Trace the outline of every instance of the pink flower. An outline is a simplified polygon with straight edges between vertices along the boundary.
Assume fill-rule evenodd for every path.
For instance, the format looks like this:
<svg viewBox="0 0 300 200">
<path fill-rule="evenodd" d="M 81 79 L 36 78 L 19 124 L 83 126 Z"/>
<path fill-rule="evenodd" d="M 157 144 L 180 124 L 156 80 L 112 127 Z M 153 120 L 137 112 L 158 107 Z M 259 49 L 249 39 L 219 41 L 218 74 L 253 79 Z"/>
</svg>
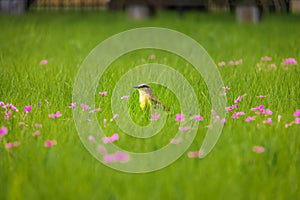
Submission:
<svg viewBox="0 0 300 200">
<path fill-rule="evenodd" d="M 199 121 L 203 121 L 203 117 L 199 115 L 195 115 L 197 114 L 193 115 L 192 119 L 195 120 Z"/>
<path fill-rule="evenodd" d="M 24 112 L 27 113 L 28 113 L 32 110 L 32 106 L 30 104 L 29 106 L 25 106 L 24 108 Z"/>
<path fill-rule="evenodd" d="M 271 61 L 272 59 L 272 58 L 268 56 L 265 56 L 260 59 L 263 61 Z"/>
<path fill-rule="evenodd" d="M 296 124 L 300 124 L 300 118 L 295 118 L 295 122 Z"/>
<path fill-rule="evenodd" d="M 214 119 L 216 122 L 220 120 L 220 117 L 216 114 L 215 110 L 211 110 L 212 115 Z"/>
<path fill-rule="evenodd" d="M 63 115 L 59 112 L 61 111 L 57 111 L 55 114 L 51 114 L 47 115 L 50 117 L 48 118 L 53 118 L 54 119 L 62 116 Z"/>
<path fill-rule="evenodd" d="M 114 134 L 110 137 L 103 137 L 102 140 L 104 144 L 109 143 L 111 143 L 119 139 L 119 135 L 116 133 Z"/>
<path fill-rule="evenodd" d="M 41 60 L 40 64 L 43 65 L 45 65 L 49 62 L 46 60 Z"/>
<path fill-rule="evenodd" d="M 47 140 L 44 142 L 44 146 L 47 147 L 51 147 L 57 144 L 56 140 Z"/>
<path fill-rule="evenodd" d="M 3 126 L 3 127 L 0 128 L 0 138 L 5 135 L 8 134 L 8 129 L 7 128 Z"/>
<path fill-rule="evenodd" d="M 225 91 L 229 91 L 230 89 L 230 88 L 226 86 L 227 87 L 223 87 L 223 88 Z"/>
<path fill-rule="evenodd" d="M 194 158 L 199 157 L 204 154 L 203 153 L 202 151 L 196 151 L 194 152 L 188 152 L 188 157 L 190 158 Z"/>
<path fill-rule="evenodd" d="M 97 108 L 93 110 L 88 111 L 90 112 L 88 113 L 94 113 L 102 111 L 101 110 L 101 108 Z"/>
<path fill-rule="evenodd" d="M 232 66 L 236 63 L 235 62 L 231 60 L 230 62 L 229 60 L 229 65 L 233 65 Z"/>
<path fill-rule="evenodd" d="M 37 105 L 39 109 L 41 106 L 41 104 L 39 100 Z"/>
<path fill-rule="evenodd" d="M 0 100 L 0 105 L 1 107 L 5 105 L 5 103 L 1 101 Z"/>
<path fill-rule="evenodd" d="M 98 152 L 103 155 L 107 154 L 106 153 L 106 151 L 105 147 L 101 146 L 98 147 Z"/>
<path fill-rule="evenodd" d="M 263 153 L 265 151 L 264 147 L 260 146 L 253 146 L 252 149 L 253 152 L 258 153 Z"/>
<path fill-rule="evenodd" d="M 267 118 L 267 120 L 265 120 L 264 119 L 263 124 L 268 124 L 272 125 L 272 118 Z"/>
<path fill-rule="evenodd" d="M 127 153 L 123 152 L 119 152 L 121 151 L 117 152 L 114 154 L 115 159 L 121 163 L 128 162 L 129 160 L 129 155 Z"/>
<path fill-rule="evenodd" d="M 179 139 L 174 138 L 170 140 L 170 143 L 173 144 L 179 144 L 182 140 L 182 138 L 177 138 Z"/>
<path fill-rule="evenodd" d="M 256 119 L 256 116 L 251 116 L 253 117 L 249 116 L 248 116 L 245 121 L 248 122 L 252 121 Z"/>
<path fill-rule="evenodd" d="M 151 120 L 157 120 L 160 116 L 160 114 L 159 113 L 155 113 L 155 114 L 151 116 Z"/>
<path fill-rule="evenodd" d="M 274 113 L 269 109 L 267 109 L 263 111 L 263 114 L 268 115 L 272 115 Z"/>
<path fill-rule="evenodd" d="M 88 110 L 90 107 L 88 105 L 82 104 L 81 105 L 82 109 L 84 110 Z"/>
<path fill-rule="evenodd" d="M 179 130 L 182 131 L 186 131 L 190 130 L 190 127 L 186 126 L 184 127 L 179 127 Z"/>
<path fill-rule="evenodd" d="M 42 127 L 42 124 L 36 124 L 38 123 L 34 124 L 35 127 L 40 128 Z"/>
<path fill-rule="evenodd" d="M 152 54 L 148 57 L 152 60 L 154 60 L 156 57 L 156 55 L 154 54 Z"/>
<path fill-rule="evenodd" d="M 226 123 L 226 119 L 224 117 L 221 121 L 222 125 L 225 125 Z"/>
<path fill-rule="evenodd" d="M 107 96 L 107 92 L 105 91 L 101 92 L 99 92 L 100 95 L 104 97 Z"/>
<path fill-rule="evenodd" d="M 40 131 L 38 130 L 34 132 L 33 131 L 32 136 L 36 136 L 40 135 Z"/>
<path fill-rule="evenodd" d="M 74 109 L 76 106 L 76 102 L 72 102 L 69 107 L 69 108 Z"/>
<path fill-rule="evenodd" d="M 260 96 L 256 96 L 256 97 L 261 99 L 266 97 L 267 96 L 258 95 Z"/>
<path fill-rule="evenodd" d="M 294 115 L 295 117 L 299 117 L 300 115 L 300 110 L 296 110 L 294 113 Z"/>
<path fill-rule="evenodd" d="M 112 119 L 110 119 L 111 122 L 119 118 L 119 115 L 117 114 L 115 114 Z"/>
<path fill-rule="evenodd" d="M 278 115 L 278 122 L 280 122 L 282 117 L 281 115 Z"/>
<path fill-rule="evenodd" d="M 123 162 L 128 162 L 129 160 L 129 155 L 127 153 L 121 152 L 117 152 L 113 154 L 105 154 L 103 157 L 104 162 L 109 163 L 116 162 L 125 163 Z"/>
<path fill-rule="evenodd" d="M 235 101 L 234 99 L 234 103 L 238 103 L 244 98 L 248 95 L 246 94 L 242 94 L 244 95 L 238 96 L 238 97 Z"/>
<path fill-rule="evenodd" d="M 4 120 L 8 120 L 12 114 L 12 112 L 10 110 L 6 112 L 4 118 Z"/>
<path fill-rule="evenodd" d="M 90 142 L 95 142 L 95 138 L 91 135 L 90 136 L 89 134 L 88 139 Z"/>
<path fill-rule="evenodd" d="M 246 114 L 243 112 L 236 112 L 230 117 L 234 119 L 235 119 L 239 117 L 240 116 L 242 116 Z"/>
<path fill-rule="evenodd" d="M 184 115 L 185 114 L 176 114 L 176 119 L 174 119 L 178 122 L 183 121 L 185 120 Z"/>
<path fill-rule="evenodd" d="M 297 65 L 297 61 L 293 58 L 288 58 L 286 59 L 285 59 L 283 63 L 286 65 Z"/>
<path fill-rule="evenodd" d="M 276 68 L 276 64 L 272 63 L 268 66 L 270 66 L 270 68 Z"/>
<path fill-rule="evenodd" d="M 238 104 L 236 104 L 231 106 L 225 107 L 226 112 L 227 111 L 228 112 L 234 110 L 232 109 L 237 109 L 238 108 Z"/>
<path fill-rule="evenodd" d="M 11 143 L 7 143 L 6 146 L 7 150 L 8 149 L 16 147 L 20 145 L 20 142 L 19 141 L 15 141 Z"/>
<path fill-rule="evenodd" d="M 18 111 L 18 109 L 12 104 L 9 105 L 9 106 L 11 110 L 16 111 Z"/>
<path fill-rule="evenodd" d="M 220 66 L 225 66 L 226 64 L 226 62 L 224 61 L 222 61 L 218 63 L 218 66 L 222 67 Z"/>
<path fill-rule="evenodd" d="M 121 99 L 127 99 L 131 96 L 122 96 Z"/>
</svg>

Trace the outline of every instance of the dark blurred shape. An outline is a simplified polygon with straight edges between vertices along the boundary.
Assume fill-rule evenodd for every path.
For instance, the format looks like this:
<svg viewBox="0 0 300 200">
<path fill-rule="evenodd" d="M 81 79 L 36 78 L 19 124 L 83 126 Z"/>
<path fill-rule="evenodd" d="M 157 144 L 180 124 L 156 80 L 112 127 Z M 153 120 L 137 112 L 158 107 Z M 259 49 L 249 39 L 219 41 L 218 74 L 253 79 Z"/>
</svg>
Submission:
<svg viewBox="0 0 300 200">
<path fill-rule="evenodd" d="M 300 12 L 300 0 L 291 0 L 290 3 L 291 12 L 294 13 L 295 13 L 299 14 Z"/>
<path fill-rule="evenodd" d="M 245 22 L 250 23 L 256 23 L 260 21 L 261 17 L 261 12 L 258 7 L 259 6 L 253 5 L 238 5 L 236 8 L 236 17 L 238 22 L 243 23 Z"/>
<path fill-rule="evenodd" d="M 34 0 L 0 0 L 0 11 L 6 13 L 17 14 L 21 14 L 27 11 L 29 7 L 33 1 Z"/>
</svg>

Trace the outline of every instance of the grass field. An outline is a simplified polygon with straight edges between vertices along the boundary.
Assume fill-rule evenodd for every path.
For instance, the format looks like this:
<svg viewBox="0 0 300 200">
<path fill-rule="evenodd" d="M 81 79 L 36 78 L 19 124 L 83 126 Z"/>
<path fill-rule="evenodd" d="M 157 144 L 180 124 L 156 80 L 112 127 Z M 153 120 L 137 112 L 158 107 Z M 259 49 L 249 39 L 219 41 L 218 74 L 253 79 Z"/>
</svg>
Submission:
<svg viewBox="0 0 300 200">
<path fill-rule="evenodd" d="M 22 16 L 0 15 L 0 101 L 6 104 L 12 103 L 19 111 L 14 111 L 9 108 L 1 108 L 0 119 L 1 136 L 0 141 L 0 199 L 202 199 L 300 199 L 300 125 L 296 123 L 294 113 L 300 109 L 300 72 L 299 63 L 281 64 L 288 58 L 293 58 L 300 63 L 300 16 L 286 15 L 265 15 L 260 24 L 237 24 L 233 15 L 218 15 L 195 13 L 187 13 L 181 18 L 172 12 L 160 13 L 154 18 L 142 21 L 130 21 L 123 13 L 89 12 L 70 12 L 64 13 L 54 12 L 38 13 L 32 12 Z M 169 28 L 179 31 L 195 39 L 206 49 L 216 64 L 225 61 L 225 66 L 218 66 L 224 84 L 230 88 L 226 93 L 228 106 L 232 106 L 239 95 L 248 94 L 238 104 L 239 108 L 227 113 L 225 126 L 218 142 L 212 152 L 205 159 L 189 158 L 187 153 L 198 151 L 210 121 L 211 115 L 210 97 L 204 82 L 199 76 L 195 76 L 194 69 L 182 59 L 169 53 L 157 50 L 142 50 L 125 55 L 113 63 L 104 74 L 96 92 L 107 91 L 107 96 L 103 97 L 96 93 L 96 105 L 103 110 L 96 114 L 100 122 L 113 117 L 110 98 L 115 84 L 125 72 L 137 65 L 155 62 L 162 63 L 172 67 L 184 75 L 193 87 L 198 98 L 204 120 L 200 122 L 196 138 L 188 150 L 176 162 L 161 170 L 143 174 L 132 174 L 116 171 L 100 163 L 85 149 L 77 133 L 69 106 L 72 102 L 73 85 L 80 65 L 92 49 L 102 41 L 117 33 L 133 28 L 145 26 L 153 26 Z M 149 140 L 135 139 L 121 132 L 113 121 L 108 123 L 106 130 L 109 137 L 115 132 L 119 133 L 120 139 L 114 143 L 128 151 L 145 152 L 161 147 L 169 142 L 178 126 L 175 121 L 175 114 L 181 112 L 175 95 L 165 88 L 152 84 L 155 93 L 170 109 L 166 125 L 160 133 Z M 138 103 L 138 94 L 136 90 L 128 100 L 132 118 L 137 124 L 146 125 L 150 121 L 140 110 Z M 256 114 L 250 109 L 262 105 L 272 111 L 272 115 Z M 235 120 L 231 116 L 237 111 L 246 113 Z M 48 116 L 59 111 L 62 117 L 53 119 Z M 245 122 L 247 116 L 256 116 L 255 121 Z M 24 106 L 32 105 L 32 110 L 25 114 Z M 148 59 L 151 54 L 156 55 L 154 60 Z M 9 133 L 2 133 L 5 127 Z M 77 101 L 77 109 L 82 109 Z M 257 98 L 260 94 L 266 98 Z M 41 64 L 42 59 L 48 62 Z M 282 118 L 278 122 L 278 114 Z"/>
</svg>

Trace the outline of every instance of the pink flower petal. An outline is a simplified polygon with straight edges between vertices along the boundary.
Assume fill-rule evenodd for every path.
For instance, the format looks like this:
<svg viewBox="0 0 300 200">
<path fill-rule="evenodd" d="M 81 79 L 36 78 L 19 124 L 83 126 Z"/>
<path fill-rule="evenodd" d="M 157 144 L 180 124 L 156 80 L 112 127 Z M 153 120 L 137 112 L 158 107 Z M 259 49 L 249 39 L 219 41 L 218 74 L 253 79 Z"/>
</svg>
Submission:
<svg viewBox="0 0 300 200">
<path fill-rule="evenodd" d="M 49 62 L 46 60 L 41 60 L 40 64 L 43 65 L 45 65 Z"/>
<path fill-rule="evenodd" d="M 258 153 L 263 153 L 265 150 L 265 148 L 261 146 L 253 146 L 252 149 L 253 152 Z"/>
<path fill-rule="evenodd" d="M 176 138 L 178 139 L 174 138 L 170 140 L 170 143 L 173 144 L 179 144 L 182 140 L 182 138 Z"/>
<path fill-rule="evenodd" d="M 8 134 L 8 129 L 7 128 L 3 126 L 3 127 L 0 128 L 0 137 L 4 136 L 4 135 Z"/>
<path fill-rule="evenodd" d="M 119 135 L 116 133 L 114 134 L 110 137 L 103 137 L 102 140 L 104 144 L 109 143 L 111 143 L 119 139 Z"/>
<path fill-rule="evenodd" d="M 88 139 L 90 142 L 95 142 L 95 138 L 91 135 L 90 136 L 89 134 Z"/>
<path fill-rule="evenodd" d="M 223 87 L 223 88 L 225 91 L 229 91 L 230 89 L 230 88 L 226 86 L 227 87 Z"/>
<path fill-rule="evenodd" d="M 24 108 L 24 112 L 27 113 L 28 113 L 32 110 L 32 106 L 30 104 L 29 106 L 25 106 Z"/>
<path fill-rule="evenodd" d="M 116 162 L 117 160 L 114 154 L 105 154 L 103 157 L 104 162 L 109 163 Z"/>
<path fill-rule="evenodd" d="M 225 66 L 226 64 L 226 62 L 224 61 L 222 61 L 218 63 L 218 66 L 222 67 L 220 66 Z"/>
<path fill-rule="evenodd" d="M 295 118 L 295 124 L 300 124 L 300 118 Z"/>
<path fill-rule="evenodd" d="M 296 62 L 295 58 L 289 58 L 285 59 L 283 63 L 286 65 L 297 65 L 297 60 Z"/>
<path fill-rule="evenodd" d="M 33 131 L 32 136 L 36 136 L 40 135 L 40 131 L 38 130 L 34 132 Z"/>
<path fill-rule="evenodd" d="M 47 140 L 44 142 L 44 146 L 47 147 L 51 147 L 57 144 L 56 140 Z"/>
<path fill-rule="evenodd" d="M 76 102 L 72 102 L 70 106 L 69 107 L 69 108 L 74 109 L 76 106 Z"/>
<path fill-rule="evenodd" d="M 267 118 L 267 120 L 263 120 L 263 124 L 268 124 L 272 125 L 272 118 Z"/>
<path fill-rule="evenodd" d="M 129 161 L 129 155 L 127 153 L 123 152 L 116 152 L 114 155 L 115 159 L 121 163 L 124 163 Z"/>
<path fill-rule="evenodd" d="M 131 96 L 127 95 L 129 96 L 122 96 L 121 99 L 127 99 Z"/>
<path fill-rule="evenodd" d="M 148 57 L 152 60 L 154 60 L 156 57 L 156 55 L 154 54 L 152 54 Z"/>
<path fill-rule="evenodd" d="M 254 121 L 256 118 L 256 116 L 248 116 L 245 121 L 247 122 Z"/>
<path fill-rule="evenodd" d="M 105 91 L 101 92 L 99 92 L 100 95 L 104 97 L 107 96 L 107 92 Z"/>
<path fill-rule="evenodd" d="M 38 123 L 34 124 L 35 127 L 40 128 L 42 127 L 42 124 L 36 124 Z"/>
<path fill-rule="evenodd" d="M 88 111 L 90 112 L 88 113 L 94 113 L 102 111 L 101 110 L 101 108 L 97 108 L 93 110 Z"/>
<path fill-rule="evenodd" d="M 265 56 L 260 59 L 263 61 L 271 61 L 272 59 L 272 58 L 268 56 Z"/>
<path fill-rule="evenodd" d="M 267 96 L 260 95 L 258 96 L 256 96 L 256 97 L 261 99 L 266 97 Z"/>
<path fill-rule="evenodd" d="M 159 113 L 155 113 L 155 114 L 151 116 L 151 120 L 157 120 L 160 116 L 160 114 Z"/>
<path fill-rule="evenodd" d="M 187 131 L 191 129 L 190 127 L 186 126 L 184 127 L 179 127 L 179 130 L 182 131 Z"/>
<path fill-rule="evenodd" d="M 184 115 L 185 114 L 176 114 L 176 119 L 174 119 L 178 122 L 183 121 L 185 120 Z"/>
<path fill-rule="evenodd" d="M 300 110 L 296 110 L 294 113 L 294 115 L 295 117 L 299 117 L 300 115 Z"/>
<path fill-rule="evenodd" d="M 6 146 L 6 148 L 9 148 L 7 149 L 17 147 L 21 144 L 20 143 L 19 141 L 15 141 L 11 143 L 7 143 Z"/>
<path fill-rule="evenodd" d="M 83 110 L 87 110 L 91 108 L 87 105 L 83 104 L 81 104 L 81 106 Z"/>
<path fill-rule="evenodd" d="M 195 115 L 197 114 L 193 115 L 192 119 L 195 120 L 199 121 L 203 121 L 203 117 L 199 115 Z"/>
<path fill-rule="evenodd" d="M 194 152 L 188 152 L 188 157 L 191 158 L 196 158 L 204 154 L 203 153 L 202 151 L 196 151 Z"/>
</svg>

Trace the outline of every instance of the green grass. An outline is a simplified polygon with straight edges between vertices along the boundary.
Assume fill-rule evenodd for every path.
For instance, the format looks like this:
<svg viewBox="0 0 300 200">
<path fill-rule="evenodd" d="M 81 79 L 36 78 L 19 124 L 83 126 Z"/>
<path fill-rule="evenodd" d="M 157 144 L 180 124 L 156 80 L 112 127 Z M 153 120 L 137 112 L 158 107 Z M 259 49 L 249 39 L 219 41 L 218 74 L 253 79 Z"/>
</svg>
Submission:
<svg viewBox="0 0 300 200">
<path fill-rule="evenodd" d="M 293 112 L 300 107 L 300 100 L 299 64 L 284 71 L 280 64 L 285 58 L 293 57 L 300 61 L 300 37 L 299 16 L 280 15 L 266 15 L 260 24 L 237 24 L 233 15 L 218 15 L 195 13 L 188 13 L 181 19 L 174 13 L 160 13 L 154 18 L 142 21 L 132 21 L 127 19 L 123 13 L 89 12 L 46 13 L 32 12 L 22 16 L 0 16 L 0 101 L 13 104 L 20 110 L 7 121 L 3 120 L 4 116 L 2 108 L 0 115 L 0 127 L 5 126 L 10 132 L 0 140 L 0 199 L 299 199 L 300 193 L 300 148 L 299 124 L 285 129 L 284 124 L 294 120 Z M 188 158 L 186 153 L 171 165 L 161 170 L 144 174 L 127 174 L 109 168 L 94 159 L 81 143 L 72 118 L 72 110 L 67 107 L 72 101 L 72 88 L 80 65 L 91 50 L 100 42 L 114 34 L 134 27 L 156 26 L 174 29 L 186 34 L 200 43 L 216 62 L 243 59 L 243 65 L 232 67 L 218 67 L 225 85 L 231 88 L 227 93 L 228 105 L 233 105 L 233 101 L 240 95 L 247 93 L 247 97 L 239 104 L 239 111 L 245 111 L 247 116 L 252 114 L 250 108 L 263 104 L 272 110 L 273 126 L 261 123 L 266 117 L 257 117 L 256 121 L 245 123 L 245 116 L 238 119 L 231 119 L 229 114 L 220 139 L 211 153 L 204 160 Z M 168 53 L 156 50 L 145 50 L 128 54 L 115 61 L 105 73 L 97 91 L 108 91 L 108 96 L 102 99 L 96 94 L 96 104 L 104 109 L 97 115 L 100 122 L 105 118 L 109 119 L 113 116 L 110 99 L 112 90 L 120 77 L 132 67 L 154 61 L 148 59 L 150 54 L 155 53 L 157 62 L 171 66 L 187 77 L 198 96 L 201 112 L 205 120 L 200 123 L 197 137 L 187 151 L 197 151 L 201 145 L 209 123 L 211 106 L 207 89 L 201 77 L 196 75 L 194 69 L 182 59 Z M 166 126 L 158 135 L 150 139 L 134 139 L 122 133 L 113 122 L 106 128 L 108 136 L 118 131 L 121 139 L 115 143 L 126 150 L 145 152 L 158 148 L 168 143 L 177 127 L 173 116 L 180 110 L 174 94 L 159 85 L 151 84 L 156 95 L 171 107 Z M 149 124 L 148 117 L 140 118 L 141 112 L 137 103 L 138 94 L 136 90 L 129 99 L 131 116 L 136 123 L 143 125 Z M 261 62 L 260 58 L 266 55 L 271 56 L 277 68 L 270 71 L 257 71 L 257 63 Z M 58 144 L 50 148 L 44 148 L 44 141 L 48 139 L 56 140 Z M 9 149 L 5 149 L 5 143 L 20 141 L 20 147 Z M 254 145 L 265 146 L 265 152 L 258 154 L 251 150 Z M 63 117 L 51 120 L 47 115 L 60 110 Z M 33 109 L 24 119 L 23 110 L 24 105 L 33 105 Z M 30 135 L 37 129 L 41 129 L 41 135 L 37 137 Z M 43 59 L 48 59 L 48 64 L 43 66 L 38 63 Z M 35 123 L 43 124 L 43 128 L 34 128 Z M 256 95 L 266 95 L 266 99 L 257 99 Z M 282 115 L 282 121 L 277 123 L 277 115 Z M 19 122 L 25 122 L 27 126 L 18 126 Z M 41 108 L 37 108 L 37 102 L 41 102 Z M 45 99 L 51 104 L 46 105 Z"/>
</svg>

